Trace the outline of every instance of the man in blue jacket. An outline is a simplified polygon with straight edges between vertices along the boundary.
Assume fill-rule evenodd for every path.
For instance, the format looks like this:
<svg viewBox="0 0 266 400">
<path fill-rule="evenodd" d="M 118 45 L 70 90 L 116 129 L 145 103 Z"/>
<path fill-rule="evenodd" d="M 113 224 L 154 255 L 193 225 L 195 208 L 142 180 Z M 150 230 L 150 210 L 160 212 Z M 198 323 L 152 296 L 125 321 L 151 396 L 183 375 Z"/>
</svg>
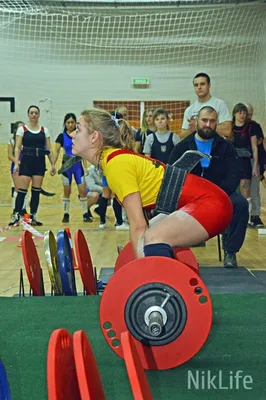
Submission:
<svg viewBox="0 0 266 400">
<path fill-rule="evenodd" d="M 240 182 L 240 178 L 237 154 L 233 145 L 229 142 L 221 137 L 216 133 L 217 121 L 217 113 L 213 107 L 205 106 L 199 112 L 197 124 L 197 131 L 192 133 L 174 147 L 169 159 L 169 164 L 173 164 L 177 160 L 188 150 L 198 150 L 212 156 L 211 160 L 202 159 L 200 163 L 190 172 L 202 177 L 214 183 L 226 192 L 229 196 L 233 205 L 233 217 L 231 223 L 223 234 L 224 262 L 224 267 L 230 268 L 237 267 L 236 253 L 239 251 L 244 241 L 249 217 L 247 200 L 239 193 L 236 190 Z"/>
</svg>

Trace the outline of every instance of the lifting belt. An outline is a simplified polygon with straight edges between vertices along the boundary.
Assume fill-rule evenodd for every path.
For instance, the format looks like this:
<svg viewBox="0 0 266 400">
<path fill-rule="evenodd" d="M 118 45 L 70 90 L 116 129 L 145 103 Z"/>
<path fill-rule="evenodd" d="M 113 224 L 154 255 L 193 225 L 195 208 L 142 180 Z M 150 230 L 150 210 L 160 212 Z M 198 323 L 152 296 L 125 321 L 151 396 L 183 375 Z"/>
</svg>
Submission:
<svg viewBox="0 0 266 400">
<path fill-rule="evenodd" d="M 157 198 L 156 205 L 154 212 L 155 216 L 161 213 L 166 214 L 170 214 L 177 210 L 179 200 L 186 177 L 187 173 L 189 173 L 199 162 L 203 158 L 211 159 L 211 156 L 200 152 L 195 150 L 189 150 L 184 153 L 173 165 L 166 165 L 165 173 L 159 193 Z"/>
<path fill-rule="evenodd" d="M 39 157 L 45 156 L 50 154 L 50 150 L 48 150 L 44 148 L 39 148 L 27 147 L 23 147 L 22 153 L 23 155 Z"/>
<path fill-rule="evenodd" d="M 78 156 L 72 156 L 65 154 L 63 156 L 63 163 L 62 167 L 58 170 L 58 174 L 61 174 L 65 172 L 69 169 L 76 163 L 81 161 L 82 159 L 82 157 Z"/>
</svg>

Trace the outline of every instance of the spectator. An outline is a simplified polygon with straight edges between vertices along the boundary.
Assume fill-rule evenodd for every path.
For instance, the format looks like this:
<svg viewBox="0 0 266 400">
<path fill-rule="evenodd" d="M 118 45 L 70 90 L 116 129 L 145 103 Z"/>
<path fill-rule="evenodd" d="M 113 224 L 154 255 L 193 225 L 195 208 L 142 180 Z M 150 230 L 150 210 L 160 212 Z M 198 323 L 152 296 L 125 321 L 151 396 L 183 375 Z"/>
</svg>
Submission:
<svg viewBox="0 0 266 400">
<path fill-rule="evenodd" d="M 156 128 L 154 125 L 153 120 L 153 113 L 156 109 L 148 109 L 143 112 L 141 128 L 137 131 L 135 141 L 135 151 L 143 154 L 143 151 L 146 139 L 148 135 L 155 132 Z"/>
<path fill-rule="evenodd" d="M 231 116 L 227 106 L 225 102 L 218 98 L 211 96 L 210 91 L 211 84 L 209 76 L 205 73 L 198 73 L 193 80 L 193 84 L 195 92 L 197 96 L 197 101 L 191 105 L 185 110 L 181 132 L 180 138 L 184 138 L 193 132 L 197 130 L 197 119 L 199 111 L 205 106 L 210 106 L 214 108 L 217 113 L 218 118 L 216 131 L 220 136 L 225 137 L 230 137 L 232 133 L 232 127 Z"/>
<path fill-rule="evenodd" d="M 79 161 L 61 175 L 62 176 L 63 192 L 63 209 L 64 213 L 62 221 L 64 223 L 69 223 L 70 215 L 70 201 L 72 182 L 73 176 L 78 188 L 80 202 L 83 216 L 83 222 L 91 222 L 91 219 L 87 212 L 87 200 L 84 179 L 84 172 L 81 160 Z M 55 164 L 57 161 L 62 148 L 64 152 L 62 163 L 63 161 L 63 164 L 73 156 L 72 151 L 72 135 L 76 128 L 76 117 L 74 113 L 67 113 L 64 118 L 63 125 L 63 132 L 59 134 L 56 139 L 55 160 Z"/>
<path fill-rule="evenodd" d="M 45 161 L 45 156 L 48 156 L 51 166 L 50 174 L 54 176 L 56 172 L 53 153 L 51 148 L 50 135 L 48 129 L 40 125 L 39 124 L 40 111 L 39 107 L 35 105 L 31 105 L 27 112 L 29 120 L 27 125 L 20 126 L 17 130 L 16 135 L 15 148 L 14 173 L 19 175 L 19 182 L 18 193 L 16 199 L 13 220 L 8 224 L 11 226 L 18 224 L 20 219 L 20 213 L 23 208 L 25 197 L 26 197 L 30 182 L 32 183 L 31 192 L 31 201 L 30 205 L 31 211 L 31 222 L 33 226 L 42 226 L 43 224 L 39 221 L 37 221 L 37 212 L 39 204 L 39 199 L 46 168 Z M 21 160 L 19 165 L 19 160 L 21 155 L 22 145 L 23 147 L 23 152 Z"/>
<path fill-rule="evenodd" d="M 256 130 L 256 126 L 251 124 L 248 119 L 248 113 L 247 108 L 243 103 L 238 103 L 233 110 L 233 135 L 232 140 L 237 152 L 239 158 L 240 172 L 241 176 L 240 187 L 240 191 L 243 196 L 248 200 L 249 206 L 249 215 L 251 212 L 251 200 L 250 189 L 252 176 L 257 177 L 259 176 L 258 171 L 258 154 Z M 249 223 L 247 227 L 253 228 L 253 225 Z M 254 161 L 252 168 L 251 161 L 252 157 Z"/>
<path fill-rule="evenodd" d="M 260 187 L 260 181 L 264 181 L 264 176 L 263 176 L 265 168 L 264 167 L 266 163 L 266 153 L 264 147 L 264 143 L 265 141 L 263 132 L 261 126 L 256 121 L 252 120 L 254 111 L 252 106 L 250 104 L 246 104 L 247 110 L 248 112 L 247 117 L 251 124 L 255 127 L 256 131 L 258 150 L 258 157 L 259 171 L 260 179 L 253 176 L 251 182 L 251 187 L 250 191 L 251 199 L 251 218 L 250 216 L 251 224 L 255 227 L 265 227 L 260 217 L 261 208 Z M 251 158 L 252 168 L 254 164 L 254 159 Z"/>
<path fill-rule="evenodd" d="M 169 119 L 168 112 L 163 109 L 156 109 L 153 114 L 153 122 L 157 131 L 147 136 L 144 147 L 144 151 L 145 155 L 158 160 L 166 164 L 171 152 L 174 147 L 174 145 L 180 141 L 180 137 L 169 130 Z"/>
<path fill-rule="evenodd" d="M 234 147 L 230 142 L 223 139 L 216 132 L 218 116 L 216 110 L 209 106 L 205 106 L 200 110 L 197 122 L 197 130 L 191 134 L 175 146 L 169 158 L 169 164 L 173 164 L 176 161 L 188 150 L 198 150 L 206 154 L 210 154 L 213 158 L 209 161 L 204 158 L 191 172 L 196 175 L 200 176 L 214 183 L 226 192 L 229 196 L 233 205 L 233 217 L 231 222 L 223 234 L 224 266 L 228 268 L 237 267 L 236 253 L 240 250 L 245 238 L 246 229 L 248 221 L 248 204 L 246 199 L 240 194 L 235 192 L 240 182 L 240 173 L 238 156 Z"/>
</svg>

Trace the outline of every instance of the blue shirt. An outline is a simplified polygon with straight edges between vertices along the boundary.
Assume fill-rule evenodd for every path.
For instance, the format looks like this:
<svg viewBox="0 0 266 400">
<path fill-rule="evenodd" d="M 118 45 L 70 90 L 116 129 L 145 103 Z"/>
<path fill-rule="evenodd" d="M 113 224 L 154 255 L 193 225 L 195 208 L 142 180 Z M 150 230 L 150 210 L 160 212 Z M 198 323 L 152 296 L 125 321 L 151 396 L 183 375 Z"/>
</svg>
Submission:
<svg viewBox="0 0 266 400">
<path fill-rule="evenodd" d="M 202 141 L 198 140 L 194 135 L 194 139 L 196 144 L 197 150 L 205 154 L 210 155 L 214 138 L 209 139 L 211 140 L 206 141 Z M 208 168 L 210 164 L 210 160 L 203 158 L 200 160 L 202 168 Z"/>
</svg>

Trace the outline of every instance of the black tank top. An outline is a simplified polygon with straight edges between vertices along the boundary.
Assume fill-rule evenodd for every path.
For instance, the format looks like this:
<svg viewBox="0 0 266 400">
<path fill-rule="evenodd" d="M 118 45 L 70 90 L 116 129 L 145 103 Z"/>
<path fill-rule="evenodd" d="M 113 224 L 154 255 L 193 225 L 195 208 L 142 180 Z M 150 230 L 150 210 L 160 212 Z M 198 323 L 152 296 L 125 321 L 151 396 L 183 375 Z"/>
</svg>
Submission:
<svg viewBox="0 0 266 400">
<path fill-rule="evenodd" d="M 46 145 L 46 139 L 44 129 L 44 127 L 40 126 L 40 131 L 37 133 L 33 133 L 28 130 L 26 126 L 23 126 L 24 133 L 23 137 L 22 142 L 23 147 L 36 148 L 40 148 L 44 149 Z"/>
<path fill-rule="evenodd" d="M 154 139 L 151 150 L 151 158 L 157 159 L 165 164 L 167 164 L 169 157 L 171 152 L 174 147 L 173 140 L 173 134 L 171 131 L 168 139 L 167 142 L 163 143 L 159 142 L 157 138 L 155 133 L 153 133 L 153 137 Z"/>
</svg>

